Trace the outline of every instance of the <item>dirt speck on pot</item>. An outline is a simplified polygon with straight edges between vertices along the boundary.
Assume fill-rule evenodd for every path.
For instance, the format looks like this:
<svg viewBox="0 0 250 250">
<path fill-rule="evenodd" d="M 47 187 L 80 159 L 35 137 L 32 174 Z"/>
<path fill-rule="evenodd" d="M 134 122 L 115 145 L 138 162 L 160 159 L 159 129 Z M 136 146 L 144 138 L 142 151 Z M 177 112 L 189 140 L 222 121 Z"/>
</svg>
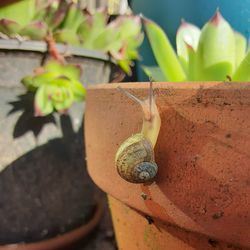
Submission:
<svg viewBox="0 0 250 250">
<path fill-rule="evenodd" d="M 218 212 L 214 214 L 213 214 L 212 218 L 216 220 L 221 218 L 222 216 L 223 218 L 224 212 L 222 211 L 220 211 Z"/>
</svg>

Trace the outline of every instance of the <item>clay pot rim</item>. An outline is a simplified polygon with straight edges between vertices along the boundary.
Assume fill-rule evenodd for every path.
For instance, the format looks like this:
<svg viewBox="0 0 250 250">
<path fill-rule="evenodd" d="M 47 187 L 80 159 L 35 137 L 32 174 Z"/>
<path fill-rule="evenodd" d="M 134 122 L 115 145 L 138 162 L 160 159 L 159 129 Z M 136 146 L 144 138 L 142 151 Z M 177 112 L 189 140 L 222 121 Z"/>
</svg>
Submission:
<svg viewBox="0 0 250 250">
<path fill-rule="evenodd" d="M 153 82 L 153 88 L 156 89 L 156 88 L 165 89 L 171 88 L 172 89 L 192 89 L 196 90 L 203 88 L 207 89 L 209 88 L 213 88 L 213 90 L 218 89 L 250 89 L 250 82 L 245 81 L 241 82 L 233 82 L 211 81 L 200 81 L 194 82 L 189 81 L 185 82 Z M 150 82 L 124 82 L 120 83 L 103 83 L 88 87 L 89 90 L 96 90 L 115 89 L 119 86 L 123 87 L 125 89 L 148 89 L 149 83 Z"/>
<path fill-rule="evenodd" d="M 57 236 L 53 238 L 37 242 L 24 244 L 12 244 L 4 245 L 0 246 L 0 250 L 9 250 L 13 249 L 18 250 L 53 250 L 61 248 L 61 247 L 69 245 L 85 237 L 95 229 L 101 219 L 104 210 L 103 205 L 101 202 L 97 202 L 95 212 L 92 218 L 85 224 L 73 230 L 61 235 Z"/>
</svg>

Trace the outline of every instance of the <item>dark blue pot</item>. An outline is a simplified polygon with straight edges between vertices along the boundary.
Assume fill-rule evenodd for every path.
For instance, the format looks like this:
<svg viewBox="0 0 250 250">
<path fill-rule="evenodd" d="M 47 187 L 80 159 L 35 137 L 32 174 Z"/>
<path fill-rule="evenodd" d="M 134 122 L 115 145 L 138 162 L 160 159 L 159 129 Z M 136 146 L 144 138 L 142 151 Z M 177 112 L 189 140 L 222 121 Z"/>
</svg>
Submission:
<svg viewBox="0 0 250 250">
<path fill-rule="evenodd" d="M 201 28 L 212 16 L 218 7 L 224 17 L 231 25 L 234 29 L 240 32 L 249 38 L 250 30 L 250 0 L 132 0 L 132 8 L 135 13 L 140 13 L 156 22 L 164 29 L 173 45 L 175 47 L 175 37 L 178 26 L 179 27 L 181 18 L 183 18 L 187 21 L 195 24 Z M 140 64 L 149 65 L 155 65 L 155 61 L 148 43 L 146 39 L 140 49 L 140 53 L 143 59 L 141 63 L 138 63 L 138 80 L 142 81 L 147 79 L 140 68 Z"/>
</svg>

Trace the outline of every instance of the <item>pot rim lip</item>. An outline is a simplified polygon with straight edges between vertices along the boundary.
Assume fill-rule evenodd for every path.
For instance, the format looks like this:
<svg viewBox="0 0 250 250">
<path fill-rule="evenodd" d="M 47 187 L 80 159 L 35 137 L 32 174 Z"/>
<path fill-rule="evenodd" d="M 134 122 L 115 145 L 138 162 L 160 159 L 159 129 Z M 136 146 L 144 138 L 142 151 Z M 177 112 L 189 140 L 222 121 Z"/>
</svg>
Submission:
<svg viewBox="0 0 250 250">
<path fill-rule="evenodd" d="M 188 81 L 184 82 L 153 82 L 153 88 L 156 89 L 180 89 L 178 90 L 185 89 L 191 89 L 195 90 L 204 89 L 218 90 L 229 89 L 250 89 L 250 81 L 234 82 L 212 81 L 199 81 L 195 82 Z M 103 83 L 88 87 L 89 90 L 106 90 L 110 89 L 111 90 L 115 89 L 119 86 L 125 89 L 148 89 L 149 87 L 149 82 L 122 82 L 120 83 Z"/>
<path fill-rule="evenodd" d="M 16 39 L 0 39 L 0 50 L 13 50 L 20 51 L 35 52 L 46 53 L 47 51 L 47 43 L 43 41 L 36 41 L 30 40 L 24 41 L 20 41 Z M 56 46 L 59 52 L 63 53 L 67 52 L 75 56 L 85 57 L 103 61 L 115 63 L 115 62 L 109 55 L 97 50 L 92 50 L 74 46 L 57 43 Z"/>
</svg>

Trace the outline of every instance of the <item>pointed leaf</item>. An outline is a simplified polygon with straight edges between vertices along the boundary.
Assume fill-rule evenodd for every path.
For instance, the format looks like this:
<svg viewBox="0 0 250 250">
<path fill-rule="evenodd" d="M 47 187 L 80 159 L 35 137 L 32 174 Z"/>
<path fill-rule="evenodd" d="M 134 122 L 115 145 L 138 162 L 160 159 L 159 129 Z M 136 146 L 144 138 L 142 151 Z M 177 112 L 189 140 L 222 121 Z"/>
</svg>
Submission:
<svg viewBox="0 0 250 250">
<path fill-rule="evenodd" d="M 170 81 L 183 81 L 187 78 L 186 77 L 185 73 L 176 55 L 174 50 L 171 45 L 167 37 L 162 29 L 155 23 L 154 22 L 147 19 L 144 19 L 144 23 L 147 35 L 152 49 L 156 60 L 162 71 L 165 77 Z"/>
<path fill-rule="evenodd" d="M 236 51 L 235 53 L 236 59 L 235 57 L 236 61 L 236 69 L 240 64 L 241 62 L 244 58 L 246 53 L 247 41 L 245 37 L 240 33 L 238 32 L 233 33 L 235 34 L 235 47 Z"/>
<path fill-rule="evenodd" d="M 55 30 L 58 26 L 62 24 L 63 20 L 65 20 L 65 17 L 67 13 L 69 7 L 67 1 L 59 1 L 58 6 L 59 7 L 55 7 L 53 11 L 53 6 L 50 6 L 52 10 L 50 11 L 52 11 L 51 15 L 47 21 L 49 27 L 53 30 Z M 46 15 L 45 18 L 48 18 L 48 11 L 46 11 Z"/>
<path fill-rule="evenodd" d="M 240 64 L 232 78 L 233 81 L 250 81 L 250 52 L 249 50 L 247 54 L 241 63 Z"/>
<path fill-rule="evenodd" d="M 28 90 L 29 91 L 33 92 L 34 91 L 37 89 L 37 86 L 34 86 L 33 80 L 33 76 L 28 76 L 24 77 L 21 81 L 21 82 Z"/>
<path fill-rule="evenodd" d="M 77 101 L 83 101 L 85 97 L 86 93 L 86 90 L 81 83 L 81 82 L 74 80 L 72 80 L 71 83 L 71 88 L 73 92 L 74 96 L 74 100 Z"/>
<path fill-rule="evenodd" d="M 44 69 L 47 72 L 52 72 L 58 75 L 62 74 L 63 72 L 63 64 L 62 64 L 55 60 L 50 60 L 45 64 Z"/>
<path fill-rule="evenodd" d="M 82 46 L 85 48 L 94 49 L 93 45 L 94 42 L 100 34 L 102 34 L 106 28 L 106 14 L 102 12 L 96 12 L 91 18 L 90 20 L 86 19 L 80 26 L 78 30 L 78 32 L 79 36 L 82 41 Z"/>
<path fill-rule="evenodd" d="M 130 61 L 128 60 L 118 60 L 117 62 L 118 64 L 124 72 L 130 76 L 132 74 L 130 66 Z"/>
<path fill-rule="evenodd" d="M 24 27 L 20 32 L 20 35 L 29 37 L 30 38 L 33 40 L 41 40 L 45 38 L 47 34 L 48 28 L 46 24 L 46 23 L 39 21 L 35 21 L 37 22 L 33 22 Z"/>
<path fill-rule="evenodd" d="M 196 63 L 197 63 L 196 53 L 194 48 L 188 44 L 186 44 L 187 53 L 188 59 L 187 70 L 188 80 L 198 80 L 197 77 L 197 67 Z"/>
<path fill-rule="evenodd" d="M 199 80 L 212 81 L 226 81 L 228 76 L 231 77 L 233 76 L 231 75 L 229 75 L 228 72 L 232 72 L 232 65 L 228 62 L 222 62 L 215 64 L 205 69 L 200 76 Z"/>
<path fill-rule="evenodd" d="M 32 85 L 35 87 L 40 87 L 38 86 L 50 84 L 51 80 L 55 79 L 54 78 L 59 76 L 59 73 L 57 72 L 45 72 L 45 73 L 34 76 L 33 79 Z"/>
<path fill-rule="evenodd" d="M 50 84 L 50 81 L 56 77 L 58 77 L 58 73 L 54 72 L 46 72 L 41 74 L 33 76 L 28 76 L 24 77 L 21 81 L 22 83 L 28 90 L 33 91 L 35 90 L 42 85 Z"/>
<path fill-rule="evenodd" d="M 63 75 L 67 77 L 72 80 L 79 80 L 81 75 L 81 69 L 79 65 L 68 64 L 64 66 L 63 67 Z"/>
<path fill-rule="evenodd" d="M 24 26 L 31 22 L 35 14 L 35 9 L 36 1 L 32 0 L 24 0 L 20 1 L 17 1 L 14 3 L 0 7 L 0 19 L 8 19 L 12 20 L 16 22 L 22 26 Z"/>
<path fill-rule="evenodd" d="M 187 22 L 183 21 L 177 32 L 176 40 L 177 52 L 177 53 L 180 58 L 188 63 L 188 57 L 187 44 L 191 47 L 192 47 L 194 51 L 196 51 L 198 46 L 201 30 L 196 26 Z"/>
<path fill-rule="evenodd" d="M 1 19 L 0 22 L 0 32 L 1 32 L 6 35 L 9 36 L 18 34 L 19 30 L 20 32 L 21 27 L 22 26 L 15 21 L 8 19 Z"/>
<path fill-rule="evenodd" d="M 232 74 L 235 68 L 235 38 L 234 33 L 232 29 L 228 23 L 221 15 L 218 11 L 217 11 L 213 18 L 203 27 L 201 34 L 197 52 L 197 64 L 199 75 L 200 80 L 207 80 L 203 77 L 209 77 L 206 79 L 213 80 L 220 80 L 225 79 L 226 75 L 232 76 Z M 216 74 L 217 70 L 214 71 L 210 69 L 215 65 L 219 65 L 224 69 L 220 74 Z M 209 71 L 212 75 L 208 75 Z M 216 75 L 213 76 L 213 71 Z M 223 64 L 226 67 L 222 67 Z"/>
<path fill-rule="evenodd" d="M 73 102 L 73 93 L 70 86 L 70 81 L 66 79 L 62 78 L 56 78 L 56 79 L 51 80 L 49 85 L 44 85 L 46 88 L 46 93 L 47 99 L 51 101 L 52 102 L 52 106 L 58 111 L 63 111 L 69 108 Z"/>
<path fill-rule="evenodd" d="M 60 26 L 60 29 L 65 29 L 70 30 L 75 33 L 76 33 L 80 25 L 84 20 L 84 17 L 81 10 L 76 4 L 72 3 L 70 6 L 66 15 L 65 18 Z"/>
<path fill-rule="evenodd" d="M 72 45 L 78 46 L 80 45 L 80 41 L 78 36 L 74 30 L 68 29 L 62 29 L 64 30 L 59 30 L 54 33 L 53 35 L 56 42 L 60 43 L 64 43 Z"/>
<path fill-rule="evenodd" d="M 114 29 L 108 29 L 108 28 L 101 32 L 96 38 L 93 42 L 93 47 L 98 50 L 102 50 L 102 51 L 106 52 L 111 49 L 112 49 L 113 45 L 116 44 L 117 40 L 116 39 L 116 34 Z"/>
<path fill-rule="evenodd" d="M 53 107 L 51 99 L 49 98 L 47 94 L 47 90 L 45 85 L 41 85 L 43 86 L 40 86 L 35 95 L 35 116 L 44 116 L 49 114 L 53 112 Z"/>
</svg>

